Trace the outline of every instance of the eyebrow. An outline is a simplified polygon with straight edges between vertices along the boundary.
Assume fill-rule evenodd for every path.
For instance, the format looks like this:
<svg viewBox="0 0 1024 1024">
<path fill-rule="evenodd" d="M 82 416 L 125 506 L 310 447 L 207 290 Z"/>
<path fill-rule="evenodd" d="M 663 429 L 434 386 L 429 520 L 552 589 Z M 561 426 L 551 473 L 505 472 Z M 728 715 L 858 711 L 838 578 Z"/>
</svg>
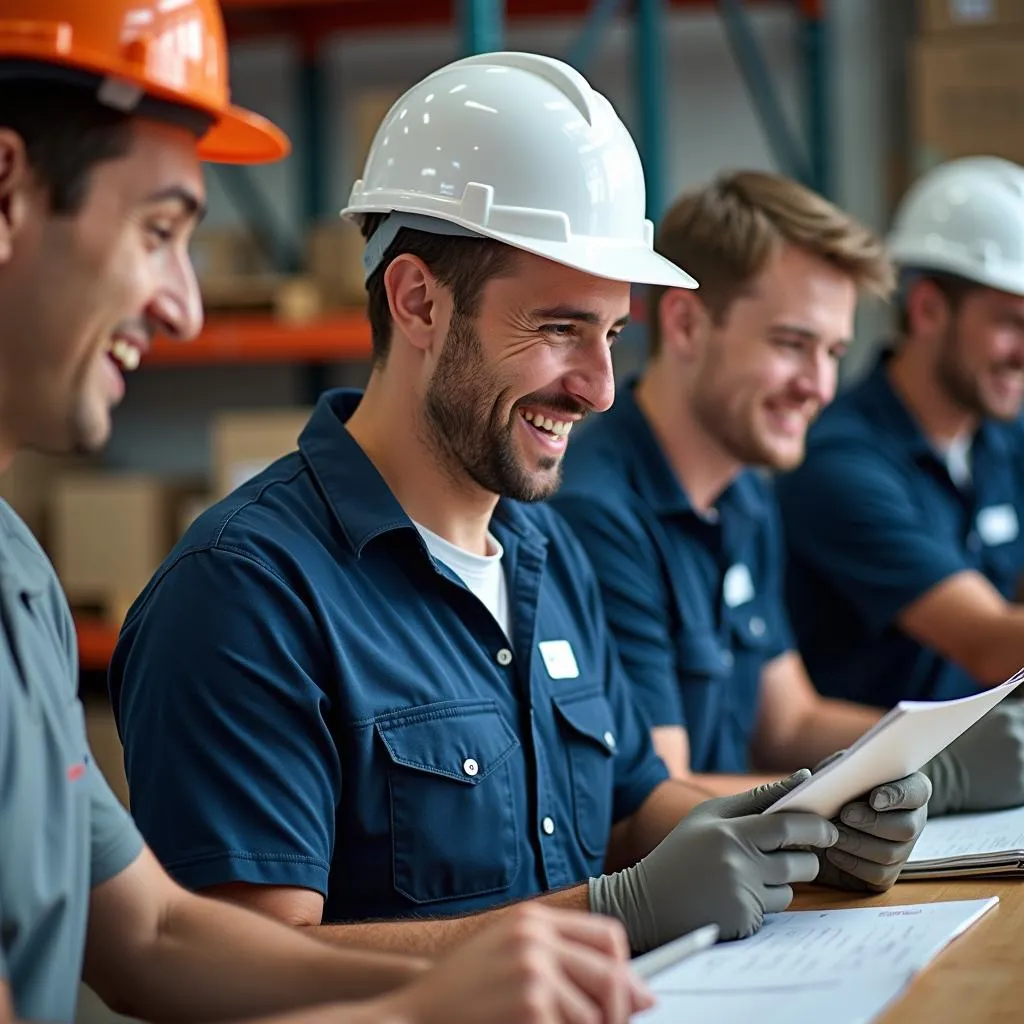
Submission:
<svg viewBox="0 0 1024 1024">
<path fill-rule="evenodd" d="M 198 222 L 205 217 L 207 210 L 205 205 L 194 192 L 184 187 L 175 185 L 160 190 L 150 194 L 143 200 L 145 205 L 168 201 L 179 201 L 187 214 Z"/>
<path fill-rule="evenodd" d="M 774 325 L 769 329 L 771 334 L 782 334 L 796 336 L 804 340 L 812 342 L 816 342 L 821 340 L 820 334 L 813 330 L 800 326 L 785 323 Z M 852 339 L 846 338 L 839 338 L 836 343 L 843 344 L 850 344 Z"/>
<path fill-rule="evenodd" d="M 595 326 L 601 326 L 602 318 L 594 311 L 565 306 L 556 306 L 533 310 L 532 316 L 537 319 L 569 320 Z M 616 327 L 624 327 L 628 322 L 630 317 L 626 314 L 616 320 L 612 326 Z"/>
</svg>

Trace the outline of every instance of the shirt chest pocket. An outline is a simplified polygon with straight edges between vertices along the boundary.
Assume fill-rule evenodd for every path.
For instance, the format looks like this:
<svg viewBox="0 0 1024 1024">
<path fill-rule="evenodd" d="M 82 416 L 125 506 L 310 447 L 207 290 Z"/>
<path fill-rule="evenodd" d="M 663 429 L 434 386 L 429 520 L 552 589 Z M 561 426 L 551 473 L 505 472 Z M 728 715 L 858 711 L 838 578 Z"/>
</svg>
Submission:
<svg viewBox="0 0 1024 1024">
<path fill-rule="evenodd" d="M 570 779 L 575 825 L 581 846 L 590 856 L 602 856 L 607 846 L 611 823 L 614 780 L 614 758 L 617 740 L 615 724 L 611 708 L 603 691 L 584 694 L 561 694 L 551 697 L 558 714 Z"/>
<path fill-rule="evenodd" d="M 417 904 L 503 891 L 513 883 L 520 865 L 513 774 L 520 745 L 517 737 L 491 701 L 465 701 L 430 705 L 379 719 L 374 725 L 390 757 L 389 784 L 394 881 L 395 889 Z"/>
</svg>

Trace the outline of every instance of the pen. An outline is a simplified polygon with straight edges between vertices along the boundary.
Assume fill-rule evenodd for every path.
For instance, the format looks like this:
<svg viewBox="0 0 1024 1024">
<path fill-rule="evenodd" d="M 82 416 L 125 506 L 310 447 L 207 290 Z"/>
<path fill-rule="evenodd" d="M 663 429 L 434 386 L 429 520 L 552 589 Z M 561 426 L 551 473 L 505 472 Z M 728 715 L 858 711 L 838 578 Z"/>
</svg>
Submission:
<svg viewBox="0 0 1024 1024">
<path fill-rule="evenodd" d="M 692 955 L 711 947 L 718 940 L 719 930 L 718 925 L 712 924 L 697 929 L 666 944 L 633 959 L 632 968 L 640 979 L 649 980 L 659 973 Z"/>
</svg>

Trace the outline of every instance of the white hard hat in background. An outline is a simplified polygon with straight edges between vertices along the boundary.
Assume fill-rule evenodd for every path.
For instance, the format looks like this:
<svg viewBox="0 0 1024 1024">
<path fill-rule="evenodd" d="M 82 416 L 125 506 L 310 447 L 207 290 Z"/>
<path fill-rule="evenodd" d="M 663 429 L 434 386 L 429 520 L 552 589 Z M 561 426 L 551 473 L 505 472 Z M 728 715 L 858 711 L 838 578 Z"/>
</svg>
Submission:
<svg viewBox="0 0 1024 1024">
<path fill-rule="evenodd" d="M 959 159 L 939 166 L 919 179 L 909 190 L 897 209 L 888 243 L 891 258 L 900 268 L 944 271 L 999 290 L 1024 295 L 1024 167 L 997 157 L 978 156 Z"/>
<path fill-rule="evenodd" d="M 445 234 L 485 236 L 599 277 L 628 282 L 694 288 L 694 279 L 653 250 L 653 225 L 645 216 L 645 185 L 642 167 L 634 141 L 606 98 L 592 89 L 581 74 L 561 61 L 529 53 L 502 52 L 469 57 L 441 68 L 410 89 L 389 111 L 373 140 L 361 179 L 356 182 L 342 216 L 355 220 L 365 213 L 393 213 L 370 238 L 364 263 L 369 276 L 402 225 Z"/>
</svg>

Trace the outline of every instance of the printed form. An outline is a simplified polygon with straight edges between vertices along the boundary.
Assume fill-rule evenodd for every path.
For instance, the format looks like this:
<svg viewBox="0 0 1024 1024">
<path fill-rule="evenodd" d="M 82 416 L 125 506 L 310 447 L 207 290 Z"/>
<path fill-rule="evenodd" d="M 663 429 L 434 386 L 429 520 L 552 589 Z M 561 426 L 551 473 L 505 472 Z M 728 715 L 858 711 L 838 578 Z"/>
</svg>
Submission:
<svg viewBox="0 0 1024 1024">
<path fill-rule="evenodd" d="M 659 1000 L 656 1008 L 634 1017 L 635 1024 L 702 1024 L 747 1024 L 754 1019 L 760 1024 L 865 1024 L 876 1017 L 942 949 L 999 901 L 994 898 L 902 906 L 792 912 L 768 915 L 761 931 L 747 940 L 720 944 L 663 972 L 648 982 Z"/>
</svg>

